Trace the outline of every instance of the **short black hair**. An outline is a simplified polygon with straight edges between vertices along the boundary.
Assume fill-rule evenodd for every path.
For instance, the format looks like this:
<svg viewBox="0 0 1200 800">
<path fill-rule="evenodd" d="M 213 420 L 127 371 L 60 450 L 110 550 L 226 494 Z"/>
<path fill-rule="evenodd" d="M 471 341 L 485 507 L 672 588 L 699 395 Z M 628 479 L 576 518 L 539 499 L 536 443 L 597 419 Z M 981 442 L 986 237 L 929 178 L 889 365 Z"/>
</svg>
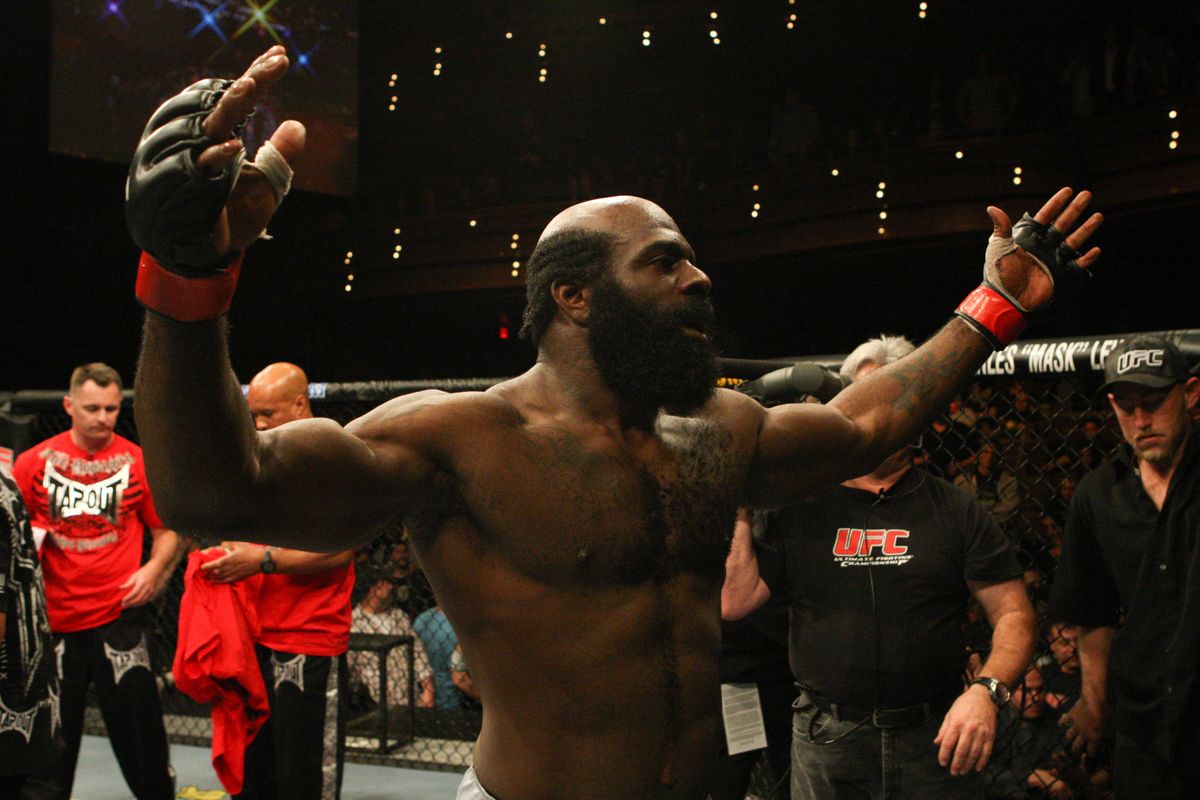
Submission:
<svg viewBox="0 0 1200 800">
<path fill-rule="evenodd" d="M 554 281 L 568 281 L 584 285 L 592 283 L 610 268 L 616 238 L 612 233 L 578 228 L 571 228 L 542 239 L 535 248 L 526 265 L 526 289 L 527 303 L 519 336 L 537 345 L 558 310 L 550 291 Z"/>
</svg>

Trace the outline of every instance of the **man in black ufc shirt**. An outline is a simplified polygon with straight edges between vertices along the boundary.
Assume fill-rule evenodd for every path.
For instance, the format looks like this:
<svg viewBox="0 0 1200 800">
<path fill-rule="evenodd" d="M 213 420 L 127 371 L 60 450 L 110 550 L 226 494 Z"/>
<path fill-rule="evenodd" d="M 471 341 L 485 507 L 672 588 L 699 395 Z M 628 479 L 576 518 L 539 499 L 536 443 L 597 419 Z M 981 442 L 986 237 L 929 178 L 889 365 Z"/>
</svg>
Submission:
<svg viewBox="0 0 1200 800">
<path fill-rule="evenodd" d="M 787 599 L 791 612 L 789 658 L 801 692 L 796 708 L 792 766 L 792 797 L 835 798 L 896 796 L 963 798 L 983 796 L 981 775 L 994 743 L 997 713 L 1027 665 L 1034 642 L 1034 615 L 1021 581 L 1022 570 L 1004 536 L 986 510 L 951 484 L 912 467 L 910 447 L 896 452 L 871 473 L 816 493 L 802 502 L 770 513 L 764 542 L 753 544 L 743 531 L 735 535 L 722 596 L 723 617 L 738 618 L 776 595 Z M 978 675 L 964 688 L 963 672 L 967 658 L 962 628 L 967 601 L 973 596 L 981 603 L 994 629 L 991 652 Z M 885 336 L 865 343 L 846 360 L 855 379 L 908 353 L 912 344 Z"/>
</svg>

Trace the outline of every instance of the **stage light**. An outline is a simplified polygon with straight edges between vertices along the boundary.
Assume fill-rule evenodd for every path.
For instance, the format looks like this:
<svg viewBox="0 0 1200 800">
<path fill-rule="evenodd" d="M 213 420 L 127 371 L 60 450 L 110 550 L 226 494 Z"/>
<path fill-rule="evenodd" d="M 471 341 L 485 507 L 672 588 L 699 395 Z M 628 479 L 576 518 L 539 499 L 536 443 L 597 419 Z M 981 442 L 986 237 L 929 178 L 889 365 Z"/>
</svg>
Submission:
<svg viewBox="0 0 1200 800">
<path fill-rule="evenodd" d="M 349 281 L 353 281 L 354 279 L 354 274 L 350 272 L 347 276 L 347 280 Z"/>
<path fill-rule="evenodd" d="M 513 240 L 519 240 L 520 236 L 520 234 L 519 233 L 515 233 L 511 236 Z"/>
<path fill-rule="evenodd" d="M 756 218 L 759 216 L 759 212 L 757 210 L 753 210 L 749 213 L 752 218 Z"/>
<path fill-rule="evenodd" d="M 885 190 L 886 188 L 886 182 L 880 181 L 878 184 L 878 189 L 881 190 Z"/>
<path fill-rule="evenodd" d="M 1180 138 L 1180 132 L 1177 130 L 1171 132 L 1171 139 L 1176 140 Z"/>
<path fill-rule="evenodd" d="M 505 38 L 509 40 L 513 39 L 513 32 L 509 31 L 505 33 Z"/>
<path fill-rule="evenodd" d="M 346 254 L 346 258 L 350 259 L 353 258 L 353 251 L 348 251 Z"/>
<path fill-rule="evenodd" d="M 1014 175 L 1020 175 L 1024 172 L 1023 171 L 1022 167 L 1018 166 L 1014 168 Z"/>
<path fill-rule="evenodd" d="M 714 10 L 714 11 L 710 12 L 710 18 L 714 20 L 718 19 L 718 12 Z"/>
<path fill-rule="evenodd" d="M 604 17 L 600 17 L 598 21 L 600 25 L 606 25 L 608 20 Z"/>
<path fill-rule="evenodd" d="M 713 43 L 714 45 L 718 45 L 721 43 L 719 38 L 715 38 L 713 39 Z"/>
<path fill-rule="evenodd" d="M 752 191 L 757 192 L 760 188 L 759 184 L 756 184 L 752 185 Z"/>
<path fill-rule="evenodd" d="M 477 223 L 477 219 L 470 219 L 468 223 L 469 227 L 476 227 Z"/>
<path fill-rule="evenodd" d="M 1173 120 L 1178 117 L 1178 111 L 1175 109 L 1173 109 L 1168 112 L 1168 118 Z"/>
<path fill-rule="evenodd" d="M 886 228 L 882 226 L 880 226 L 877 231 L 879 235 L 885 235 L 886 233 Z"/>
<path fill-rule="evenodd" d="M 232 38 L 237 39 L 250 28 L 256 24 L 279 44 L 284 44 L 269 19 L 268 12 L 279 0 L 270 0 L 260 7 L 251 0 L 246 0 L 246 4 L 252 12 L 245 23 L 233 33 Z"/>
<path fill-rule="evenodd" d="M 435 54 L 441 54 L 442 50 L 441 46 L 436 46 L 434 49 Z"/>
<path fill-rule="evenodd" d="M 880 211 L 879 214 L 879 219 L 882 220 L 886 220 L 888 216 L 887 211 Z"/>
<path fill-rule="evenodd" d="M 759 203 L 754 203 L 753 205 L 753 209 L 757 211 L 761 209 L 761 204 Z"/>
<path fill-rule="evenodd" d="M 394 228 L 394 232 L 393 230 L 394 235 L 398 235 L 402 232 L 400 227 Z"/>
<path fill-rule="evenodd" d="M 957 150 L 954 155 L 955 158 L 961 160 L 964 156 L 964 152 L 961 150 Z"/>
<path fill-rule="evenodd" d="M 1177 149 L 1178 145 L 1178 141 L 1174 140 L 1171 140 L 1168 145 L 1169 149 Z"/>
<path fill-rule="evenodd" d="M 205 28 L 209 28 L 223 41 L 227 41 L 226 36 L 217 24 L 216 15 L 225 9 L 223 4 L 214 10 L 196 8 L 197 12 L 201 15 L 201 21 L 187 34 L 190 39 Z M 108 10 L 113 13 L 119 13 L 119 3 L 113 0 L 108 3 Z"/>
<path fill-rule="evenodd" d="M 651 43 L 651 30 L 643 30 L 642 35 L 642 45 L 648 47 Z"/>
<path fill-rule="evenodd" d="M 1013 184 L 1016 185 L 1020 185 L 1022 182 L 1022 178 L 1019 176 L 1014 176 L 1012 180 Z"/>
<path fill-rule="evenodd" d="M 831 175 L 834 177 L 838 177 L 840 173 L 838 168 L 834 167 L 831 171 Z"/>
<path fill-rule="evenodd" d="M 876 196 L 878 199 L 882 199 L 885 195 L 885 193 L 881 190 L 880 190 L 876 192 Z"/>
</svg>

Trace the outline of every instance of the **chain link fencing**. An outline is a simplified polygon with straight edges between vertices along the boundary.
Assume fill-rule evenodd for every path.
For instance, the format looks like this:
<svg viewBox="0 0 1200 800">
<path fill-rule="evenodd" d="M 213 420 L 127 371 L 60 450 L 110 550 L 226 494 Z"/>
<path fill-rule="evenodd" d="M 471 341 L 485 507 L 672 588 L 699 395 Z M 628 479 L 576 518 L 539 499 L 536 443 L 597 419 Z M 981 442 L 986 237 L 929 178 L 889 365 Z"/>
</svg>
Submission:
<svg viewBox="0 0 1200 800">
<path fill-rule="evenodd" d="M 1074 784 L 1075 795 L 1087 779 L 1105 785 L 1103 768 L 1091 777 L 1066 771 L 1054 757 L 1062 746 L 1058 720 L 1078 698 L 1080 682 L 1074 634 L 1050 616 L 1049 594 L 1061 548 L 1065 518 L 1076 485 L 1084 475 L 1112 458 L 1122 438 L 1106 399 L 1097 392 L 1103 357 L 1126 336 L 1022 342 L 994 355 L 923 437 L 918 462 L 976 497 L 991 512 L 1015 546 L 1025 570 L 1024 579 L 1038 618 L 1039 640 L 1035 656 L 1009 707 L 1001 711 L 994 753 L 985 774 L 988 798 L 1058 797 L 1058 783 Z M 468 762 L 483 716 L 453 631 L 410 552 L 400 524 L 357 552 L 352 631 L 347 749 L 350 760 L 432 769 L 461 770 Z M 175 742 L 208 745 L 211 732 L 208 709 L 175 690 L 171 674 L 184 569 L 176 568 L 165 591 L 153 603 L 152 661 L 160 680 L 169 735 Z M 429 387 L 455 391 L 484 389 L 501 379 L 311 384 L 313 412 L 344 424 L 391 397 Z M 17 452 L 69 427 L 59 392 L 15 392 L 0 433 Z M 962 624 L 976 662 L 986 657 L 991 633 L 981 608 L 972 605 Z M 751 778 L 750 797 L 780 797 L 785 782 L 762 760 Z M 1200 353 L 1199 330 L 1168 332 L 1194 361 Z M 779 362 L 735 362 L 742 374 L 725 382 L 733 384 L 779 366 Z M 128 393 L 117 433 L 137 441 Z M 89 713 L 89 731 L 103 733 L 98 713 Z M 841 360 L 832 355 L 812 360 L 828 368 Z"/>
</svg>

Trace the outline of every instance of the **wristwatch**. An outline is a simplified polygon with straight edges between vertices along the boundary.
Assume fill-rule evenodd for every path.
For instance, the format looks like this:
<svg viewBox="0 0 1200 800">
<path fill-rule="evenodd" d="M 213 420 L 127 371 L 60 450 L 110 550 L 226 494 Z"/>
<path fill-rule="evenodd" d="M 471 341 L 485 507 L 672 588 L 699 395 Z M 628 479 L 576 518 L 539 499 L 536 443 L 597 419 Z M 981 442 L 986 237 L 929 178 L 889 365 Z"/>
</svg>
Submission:
<svg viewBox="0 0 1200 800">
<path fill-rule="evenodd" d="M 271 574 L 276 572 L 277 566 L 276 562 L 273 560 L 270 548 L 264 548 L 264 556 L 260 566 L 260 571 L 264 574 Z"/>
<path fill-rule="evenodd" d="M 969 685 L 979 684 L 985 686 L 992 701 L 998 708 L 1002 708 L 1009 702 L 1010 696 L 1010 691 L 1004 683 L 993 677 L 980 677 L 971 681 Z"/>
</svg>

